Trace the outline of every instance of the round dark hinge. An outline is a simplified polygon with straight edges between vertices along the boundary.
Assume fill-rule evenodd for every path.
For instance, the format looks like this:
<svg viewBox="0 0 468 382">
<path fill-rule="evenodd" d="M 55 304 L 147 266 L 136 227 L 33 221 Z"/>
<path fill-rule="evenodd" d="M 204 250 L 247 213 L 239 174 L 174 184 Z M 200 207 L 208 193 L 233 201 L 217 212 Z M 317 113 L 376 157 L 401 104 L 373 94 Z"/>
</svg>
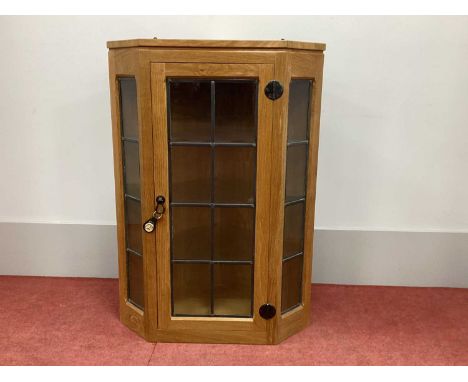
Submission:
<svg viewBox="0 0 468 382">
<path fill-rule="evenodd" d="M 260 316 L 265 319 L 268 320 L 272 318 L 276 315 L 276 309 L 273 305 L 267 304 L 265 304 L 260 307 L 259 312 Z"/>
<path fill-rule="evenodd" d="M 265 90 L 265 94 L 269 99 L 274 100 L 275 100 L 281 97 L 283 93 L 283 87 L 280 82 L 276 81 L 277 80 L 272 80 L 266 85 Z"/>
</svg>

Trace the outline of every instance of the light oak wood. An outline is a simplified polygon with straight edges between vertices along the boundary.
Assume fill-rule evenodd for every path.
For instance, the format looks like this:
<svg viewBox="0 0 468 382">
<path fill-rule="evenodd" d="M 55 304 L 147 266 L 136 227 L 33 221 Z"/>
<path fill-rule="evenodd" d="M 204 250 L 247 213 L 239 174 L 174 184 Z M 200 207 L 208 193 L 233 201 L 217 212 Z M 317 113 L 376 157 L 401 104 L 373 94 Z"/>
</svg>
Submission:
<svg viewBox="0 0 468 382">
<path fill-rule="evenodd" d="M 131 39 L 133 40 L 110 41 L 106 44 L 109 49 L 136 47 L 192 48 L 231 48 L 235 49 L 244 48 L 271 49 L 279 48 L 297 50 L 301 50 L 324 51 L 326 46 L 322 43 L 305 42 L 282 40 L 261 41 L 251 40 L 191 40 L 169 39 Z"/>
<path fill-rule="evenodd" d="M 308 312 L 305 311 L 305 307 L 302 305 L 282 315 L 281 320 L 278 327 L 278 333 L 277 338 L 275 343 L 279 343 L 281 342 L 290 336 L 297 333 L 306 327 L 308 323 Z"/>
<path fill-rule="evenodd" d="M 153 129 L 153 116 L 151 94 L 152 95 L 150 69 L 150 63 L 139 56 L 138 59 L 137 88 L 139 119 L 139 126 L 140 168 L 142 224 L 152 214 L 155 208 L 155 195 L 159 195 L 154 191 L 154 173 L 153 160 L 154 156 Z M 157 254 L 154 250 L 156 243 L 156 235 L 143 233 L 143 250 L 145 303 L 144 312 L 145 318 L 144 322 L 145 330 L 145 335 L 149 337 L 154 337 L 158 327 L 157 312 L 158 307 L 157 302 Z"/>
<path fill-rule="evenodd" d="M 167 117 L 165 71 L 165 64 L 159 63 L 152 63 L 150 70 L 152 91 L 153 123 L 154 151 L 159 154 L 154 156 L 154 173 L 153 177 L 154 181 L 155 195 L 166 195 L 166 211 L 169 202 L 167 195 L 169 195 L 168 178 Z M 170 251 L 168 238 L 170 238 L 169 215 L 166 213 L 159 222 L 155 232 L 156 242 L 155 250 L 157 258 L 157 265 L 158 273 L 157 277 L 158 291 L 157 297 L 158 303 L 158 327 L 164 327 L 168 317 L 171 314 L 169 306 L 160 302 L 170 300 L 170 265 L 167 261 L 167 255 Z"/>
<path fill-rule="evenodd" d="M 146 337 L 145 322 L 144 315 L 143 311 L 135 306 L 128 302 L 124 302 L 121 306 L 120 312 L 121 320 L 125 325 L 138 334 L 143 337 Z"/>
<path fill-rule="evenodd" d="M 115 51 L 131 51 L 138 50 L 142 60 L 148 60 L 154 63 L 200 63 L 237 64 L 266 63 L 274 64 L 277 52 L 269 50 L 243 49 L 236 50 L 216 49 L 181 49 L 158 49 L 140 48 L 136 49 L 132 48 L 115 49 Z"/>
<path fill-rule="evenodd" d="M 310 312 L 310 289 L 317 162 L 324 44 L 283 41 L 144 40 L 109 41 L 109 70 L 113 135 L 119 265 L 120 318 L 123 323 L 149 341 L 271 344 L 280 342 L 308 325 Z M 213 317 L 171 317 L 170 225 L 169 192 L 166 81 L 166 77 L 214 78 L 254 78 L 259 80 L 256 191 L 254 302 L 252 318 Z M 290 81 L 297 78 L 313 80 L 310 126 L 308 177 L 306 200 L 306 219 L 304 235 L 304 264 L 301 306 L 281 315 L 281 290 L 287 135 L 289 88 Z M 153 234 L 143 234 L 145 307 L 141 310 L 128 302 L 124 208 L 119 94 L 116 81 L 119 76 L 134 76 L 137 81 L 140 158 L 142 223 L 152 215 L 157 194 L 166 196 L 166 211 Z M 284 92 L 281 98 L 272 101 L 263 94 L 264 86 L 273 79 L 283 84 Z M 278 311 L 272 320 L 265 320 L 258 315 L 259 307 L 266 303 L 274 305 Z M 223 301 L 223 303 L 242 306 L 242 300 Z"/>
<path fill-rule="evenodd" d="M 210 343 L 233 344 L 256 344 L 260 345 L 269 343 L 265 337 L 264 332 L 252 331 L 242 331 L 210 330 L 188 329 L 186 330 L 161 330 L 157 332 L 157 341 L 162 342 L 174 342 L 197 343 Z"/>
<path fill-rule="evenodd" d="M 278 343 L 278 330 L 281 317 L 281 281 L 282 251 L 283 247 L 282 240 L 282 233 L 284 210 L 285 171 L 286 147 L 287 119 L 287 110 L 289 91 L 287 74 L 288 56 L 285 52 L 277 54 L 275 64 L 275 78 L 281 83 L 285 85 L 282 97 L 274 101 L 273 116 L 273 128 L 271 133 L 272 144 L 270 154 L 271 167 L 275 170 L 271 172 L 270 197 L 271 208 L 270 217 L 270 234 L 269 273 L 268 277 L 269 289 L 269 301 L 277 308 L 277 314 L 273 319 L 269 320 L 270 332 L 270 343 Z"/>
<path fill-rule="evenodd" d="M 311 91 L 311 104 L 309 120 L 309 143 L 306 204 L 304 242 L 304 255 L 302 289 L 302 304 L 301 309 L 296 309 L 283 315 L 280 320 L 279 326 L 278 341 L 282 341 L 289 336 L 301 330 L 308 324 L 310 317 L 310 285 L 312 272 L 313 244 L 315 204 L 318 150 L 320 123 L 321 91 L 322 87 L 323 55 L 316 55 L 297 53 L 289 53 L 288 56 L 287 84 L 293 79 L 309 79 L 313 80 L 313 85 Z M 282 238 L 282 227 L 280 237 Z M 286 143 L 286 137 L 283 138 Z M 281 220 L 283 223 L 284 216 Z M 284 143 L 283 147 L 287 145 Z"/>
<path fill-rule="evenodd" d="M 137 70 L 136 64 L 137 62 L 136 52 L 126 51 L 119 52 L 113 51 L 109 51 L 109 76 L 111 96 L 111 111 L 113 130 L 114 173 L 115 185 L 116 208 L 119 274 L 119 296 L 120 318 L 123 323 L 139 334 L 145 336 L 144 325 L 144 315 L 142 311 L 136 307 L 127 303 L 128 298 L 127 291 L 127 272 L 124 211 L 124 194 L 123 177 L 122 154 L 120 113 L 119 91 L 117 85 L 118 77 L 125 76 L 136 76 Z"/>
<path fill-rule="evenodd" d="M 264 197 L 264 193 L 269 193 L 269 170 L 268 155 L 270 151 L 270 143 L 271 117 L 272 101 L 259 95 L 259 104 L 257 150 L 257 188 L 255 257 L 254 286 L 254 314 L 252 319 L 232 318 L 191 318 L 171 317 L 170 245 L 169 241 L 170 235 L 170 209 L 166 212 L 163 218 L 158 222 L 157 245 L 159 276 L 159 327 L 168 331 L 177 330 L 200 330 L 241 331 L 247 333 L 258 330 L 262 331 L 266 337 L 266 321 L 259 317 L 258 310 L 266 299 L 267 288 L 266 284 L 267 276 L 269 224 L 268 224 L 270 203 L 269 199 Z M 162 101 L 166 93 L 166 77 L 234 78 L 259 78 L 259 89 L 263 89 L 273 74 L 273 65 L 257 65 L 242 64 L 230 65 L 208 64 L 163 64 L 153 63 L 152 67 L 153 107 L 154 126 L 167 126 L 167 110 L 166 100 Z M 155 151 L 161 154 L 154 157 L 155 163 L 155 189 L 169 195 L 167 129 L 159 129 L 155 135 Z M 171 203 L 168 196 L 167 203 Z"/>
<path fill-rule="evenodd" d="M 172 64 L 166 64 L 166 68 L 165 73 L 166 77 L 195 77 L 224 78 L 222 77 L 234 78 L 238 77 L 243 78 L 254 78 L 258 77 L 259 67 L 255 64 L 210 64 L 188 63 L 179 63 L 175 64 L 171 63 Z"/>
</svg>

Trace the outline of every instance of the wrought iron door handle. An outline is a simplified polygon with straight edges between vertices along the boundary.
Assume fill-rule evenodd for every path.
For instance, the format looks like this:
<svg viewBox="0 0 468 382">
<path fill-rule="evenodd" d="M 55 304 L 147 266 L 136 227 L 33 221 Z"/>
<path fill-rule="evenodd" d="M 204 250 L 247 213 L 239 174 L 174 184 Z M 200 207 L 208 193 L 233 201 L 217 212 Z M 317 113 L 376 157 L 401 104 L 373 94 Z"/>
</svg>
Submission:
<svg viewBox="0 0 468 382">
<path fill-rule="evenodd" d="M 143 225 L 143 228 L 145 232 L 150 233 L 154 231 L 157 221 L 160 220 L 165 211 L 164 202 L 165 204 L 165 197 L 161 195 L 159 195 L 156 199 L 156 207 L 153 213 L 151 218 L 146 221 Z"/>
</svg>

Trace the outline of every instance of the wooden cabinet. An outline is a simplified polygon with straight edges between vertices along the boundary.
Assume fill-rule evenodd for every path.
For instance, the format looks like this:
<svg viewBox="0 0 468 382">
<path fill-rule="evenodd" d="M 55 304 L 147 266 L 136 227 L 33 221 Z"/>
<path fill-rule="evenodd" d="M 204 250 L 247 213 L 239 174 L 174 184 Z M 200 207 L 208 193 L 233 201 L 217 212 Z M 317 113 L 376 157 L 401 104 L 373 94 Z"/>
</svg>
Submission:
<svg viewBox="0 0 468 382">
<path fill-rule="evenodd" d="M 232 41 L 162 40 L 153 39 L 108 42 L 114 150 L 120 284 L 120 316 L 123 323 L 149 341 L 178 342 L 249 343 L 260 344 L 277 343 L 307 326 L 310 313 L 310 293 L 315 194 L 324 44 L 286 41 Z"/>
</svg>

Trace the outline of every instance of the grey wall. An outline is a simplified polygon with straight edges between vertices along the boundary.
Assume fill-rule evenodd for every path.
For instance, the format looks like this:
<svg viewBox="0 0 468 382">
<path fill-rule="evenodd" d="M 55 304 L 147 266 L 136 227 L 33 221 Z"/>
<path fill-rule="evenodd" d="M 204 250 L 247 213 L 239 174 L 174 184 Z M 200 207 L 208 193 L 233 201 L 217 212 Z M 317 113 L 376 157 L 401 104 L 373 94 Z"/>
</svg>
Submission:
<svg viewBox="0 0 468 382">
<path fill-rule="evenodd" d="M 116 227 L 112 225 L 53 224 L 28 223 L 0 223 L 0 274 L 7 275 L 71 276 L 86 277 L 118 277 L 117 248 Z"/>
<path fill-rule="evenodd" d="M 313 282 L 322 283 L 380 285 L 429 286 L 468 287 L 468 233 L 423 232 L 366 231 L 356 230 L 343 231 L 339 230 L 316 230 L 315 252 L 313 264 Z"/>
<path fill-rule="evenodd" d="M 468 234 L 460 233 L 429 233 L 407 232 L 316 230 L 313 267 L 313 282 L 320 283 L 385 285 L 467 287 L 468 287 Z M 2 248 L 0 259 L 0 274 L 19 275 L 67 276 L 92 277 L 117 277 L 116 227 L 109 225 L 41 224 L 4 223 L 0 225 L 0 240 Z"/>
</svg>

